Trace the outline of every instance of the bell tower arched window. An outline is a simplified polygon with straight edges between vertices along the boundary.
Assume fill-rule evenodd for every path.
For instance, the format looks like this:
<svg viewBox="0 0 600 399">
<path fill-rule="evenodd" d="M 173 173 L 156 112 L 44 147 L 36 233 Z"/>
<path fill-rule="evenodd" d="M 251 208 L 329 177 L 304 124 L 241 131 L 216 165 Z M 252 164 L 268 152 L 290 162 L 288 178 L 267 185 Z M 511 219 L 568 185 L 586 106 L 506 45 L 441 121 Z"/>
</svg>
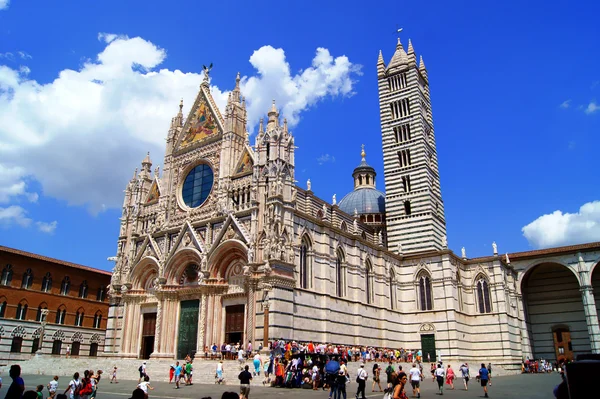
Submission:
<svg viewBox="0 0 600 399">
<path fill-rule="evenodd" d="M 477 297 L 477 301 L 479 313 L 491 313 L 491 306 L 489 286 L 487 279 L 482 276 L 477 279 L 476 284 Z"/>
<path fill-rule="evenodd" d="M 418 289 L 419 309 L 424 311 L 433 309 L 432 295 L 431 282 L 431 278 L 429 274 L 424 272 L 419 275 L 417 281 L 418 285 Z"/>
</svg>

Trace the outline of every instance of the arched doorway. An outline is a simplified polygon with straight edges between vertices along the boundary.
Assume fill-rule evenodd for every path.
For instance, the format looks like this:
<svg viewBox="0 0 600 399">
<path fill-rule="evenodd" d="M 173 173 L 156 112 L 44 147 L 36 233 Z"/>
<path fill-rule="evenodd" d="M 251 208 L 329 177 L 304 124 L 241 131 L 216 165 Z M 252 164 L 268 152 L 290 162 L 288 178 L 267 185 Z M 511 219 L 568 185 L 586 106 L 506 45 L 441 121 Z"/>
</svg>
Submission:
<svg viewBox="0 0 600 399">
<path fill-rule="evenodd" d="M 579 288 L 579 283 L 574 273 L 563 265 L 555 263 L 542 263 L 531 268 L 523 278 L 521 286 L 527 326 L 533 357 L 537 359 L 543 358 L 554 361 L 562 357 L 572 359 L 579 353 L 585 353 L 591 350 L 582 298 Z"/>
<path fill-rule="evenodd" d="M 600 317 L 600 262 L 593 267 L 592 271 L 591 280 L 595 302 L 596 309 L 599 319 Z"/>
</svg>

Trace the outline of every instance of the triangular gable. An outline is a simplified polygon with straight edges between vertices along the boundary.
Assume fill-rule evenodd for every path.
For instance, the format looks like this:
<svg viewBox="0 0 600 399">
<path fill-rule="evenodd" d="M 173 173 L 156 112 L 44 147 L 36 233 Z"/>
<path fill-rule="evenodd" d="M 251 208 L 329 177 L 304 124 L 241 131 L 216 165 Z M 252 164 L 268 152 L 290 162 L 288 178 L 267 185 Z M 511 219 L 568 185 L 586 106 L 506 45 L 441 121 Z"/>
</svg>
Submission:
<svg viewBox="0 0 600 399">
<path fill-rule="evenodd" d="M 155 203 L 159 200 L 160 194 L 160 188 L 158 182 L 159 181 L 155 178 L 150 189 L 149 193 L 145 202 L 145 204 L 151 204 Z"/>
<path fill-rule="evenodd" d="M 189 114 L 184 126 L 176 148 L 184 148 L 194 143 L 196 143 L 223 133 L 223 119 L 212 97 L 208 88 L 201 84 L 200 90 L 193 106 Z"/>
<path fill-rule="evenodd" d="M 172 257 L 174 253 L 178 251 L 179 249 L 187 246 L 190 244 L 198 250 L 199 252 L 204 253 L 206 252 L 206 248 L 204 243 L 202 239 L 198 238 L 194 230 L 189 221 L 186 221 L 183 225 L 177 237 L 175 242 L 173 244 L 169 253 L 168 258 Z M 184 243 L 185 237 L 189 237 L 189 244 Z"/>
<path fill-rule="evenodd" d="M 242 240 L 244 244 L 248 245 L 250 241 L 250 237 L 243 225 L 233 214 L 229 214 L 221 229 L 219 233 L 215 239 L 211 248 L 211 252 L 218 247 L 221 242 L 226 240 L 224 238 L 227 232 L 230 231 L 229 227 L 239 234 L 238 235 Z"/>
<path fill-rule="evenodd" d="M 254 164 L 254 158 L 250 149 L 245 146 L 244 150 L 236 167 L 234 171 L 234 175 L 238 176 L 240 175 L 244 175 L 252 173 Z"/>
<path fill-rule="evenodd" d="M 162 253 L 159 248 L 155 241 L 154 241 L 150 235 L 146 235 L 145 239 L 137 252 L 135 259 L 133 263 L 135 265 L 140 261 L 142 257 L 151 256 L 157 259 L 161 259 Z"/>
</svg>

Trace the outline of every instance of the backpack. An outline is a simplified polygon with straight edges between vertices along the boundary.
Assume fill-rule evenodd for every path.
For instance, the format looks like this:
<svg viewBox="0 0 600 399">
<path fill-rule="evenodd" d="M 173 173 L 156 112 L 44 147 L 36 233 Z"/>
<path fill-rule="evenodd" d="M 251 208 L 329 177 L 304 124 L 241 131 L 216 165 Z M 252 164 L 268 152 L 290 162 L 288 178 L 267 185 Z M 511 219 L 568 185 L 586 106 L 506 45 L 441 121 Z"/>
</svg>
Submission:
<svg viewBox="0 0 600 399">
<path fill-rule="evenodd" d="M 72 382 L 73 387 L 74 385 L 73 392 L 73 397 L 77 398 L 81 393 L 81 388 L 82 384 L 81 381 L 75 380 L 71 380 L 71 382 L 69 383 L 69 387 L 70 386 Z"/>
<path fill-rule="evenodd" d="M 139 372 L 142 372 L 143 368 L 140 364 L 140 367 L 138 369 Z"/>
<path fill-rule="evenodd" d="M 80 388 L 78 395 L 90 395 L 93 391 L 92 384 L 91 386 L 91 381 L 89 378 L 85 378 L 81 381 Z"/>
</svg>

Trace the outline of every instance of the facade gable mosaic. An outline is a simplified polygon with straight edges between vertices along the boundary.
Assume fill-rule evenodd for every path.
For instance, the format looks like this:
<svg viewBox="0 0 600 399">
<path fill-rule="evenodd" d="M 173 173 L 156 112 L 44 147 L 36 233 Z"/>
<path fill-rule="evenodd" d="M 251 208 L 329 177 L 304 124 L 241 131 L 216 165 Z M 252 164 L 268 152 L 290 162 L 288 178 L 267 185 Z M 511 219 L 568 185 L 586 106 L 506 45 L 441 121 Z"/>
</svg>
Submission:
<svg viewBox="0 0 600 399">
<path fill-rule="evenodd" d="M 227 234 L 231 234 L 232 231 L 238 236 L 240 241 L 244 243 L 245 245 L 249 245 L 251 240 L 250 236 L 243 225 L 233 214 L 229 214 L 222 227 L 214 239 L 213 244 L 211 251 L 217 248 L 220 243 L 226 240 L 231 238 L 226 237 Z"/>
<path fill-rule="evenodd" d="M 157 202 L 158 202 L 160 195 L 161 191 L 159 185 L 158 179 L 156 178 L 155 178 L 150 189 L 147 197 L 145 203 L 147 205 L 153 204 Z"/>
<path fill-rule="evenodd" d="M 182 226 L 180 231 L 173 243 L 172 243 L 170 251 L 167 258 L 169 259 L 179 250 L 187 247 L 191 247 L 197 249 L 201 253 L 207 253 L 205 242 L 196 234 L 196 232 L 187 219 Z"/>
<path fill-rule="evenodd" d="M 140 261 L 142 257 L 153 257 L 157 259 L 161 259 L 162 253 L 159 248 L 159 247 L 155 242 L 150 235 L 146 235 L 146 236 L 141 245 L 138 249 L 136 256 L 133 263 L 135 265 Z"/>
<path fill-rule="evenodd" d="M 425 323 L 421 325 L 419 329 L 420 332 L 435 332 L 435 326 L 431 323 Z"/>
<path fill-rule="evenodd" d="M 251 152 L 247 146 L 245 146 L 244 150 L 234 170 L 234 177 L 240 177 L 249 174 L 253 172 L 254 161 L 254 157 L 252 156 Z"/>
<path fill-rule="evenodd" d="M 83 336 L 81 332 L 75 332 L 72 337 L 72 342 L 83 342 Z"/>
<path fill-rule="evenodd" d="M 53 335 L 53 340 L 57 340 L 64 341 L 65 339 L 65 335 L 63 331 L 61 330 L 57 330 Z"/>
<path fill-rule="evenodd" d="M 98 334 L 93 334 L 91 338 L 90 339 L 90 343 L 100 343 L 102 340 L 100 335 Z"/>
<path fill-rule="evenodd" d="M 199 143 L 205 140 L 216 136 L 220 134 L 224 131 L 222 118 L 211 96 L 208 88 L 201 86 L 199 93 L 187 119 L 183 128 L 179 142 L 176 148 L 182 149 L 195 143 Z"/>
</svg>

